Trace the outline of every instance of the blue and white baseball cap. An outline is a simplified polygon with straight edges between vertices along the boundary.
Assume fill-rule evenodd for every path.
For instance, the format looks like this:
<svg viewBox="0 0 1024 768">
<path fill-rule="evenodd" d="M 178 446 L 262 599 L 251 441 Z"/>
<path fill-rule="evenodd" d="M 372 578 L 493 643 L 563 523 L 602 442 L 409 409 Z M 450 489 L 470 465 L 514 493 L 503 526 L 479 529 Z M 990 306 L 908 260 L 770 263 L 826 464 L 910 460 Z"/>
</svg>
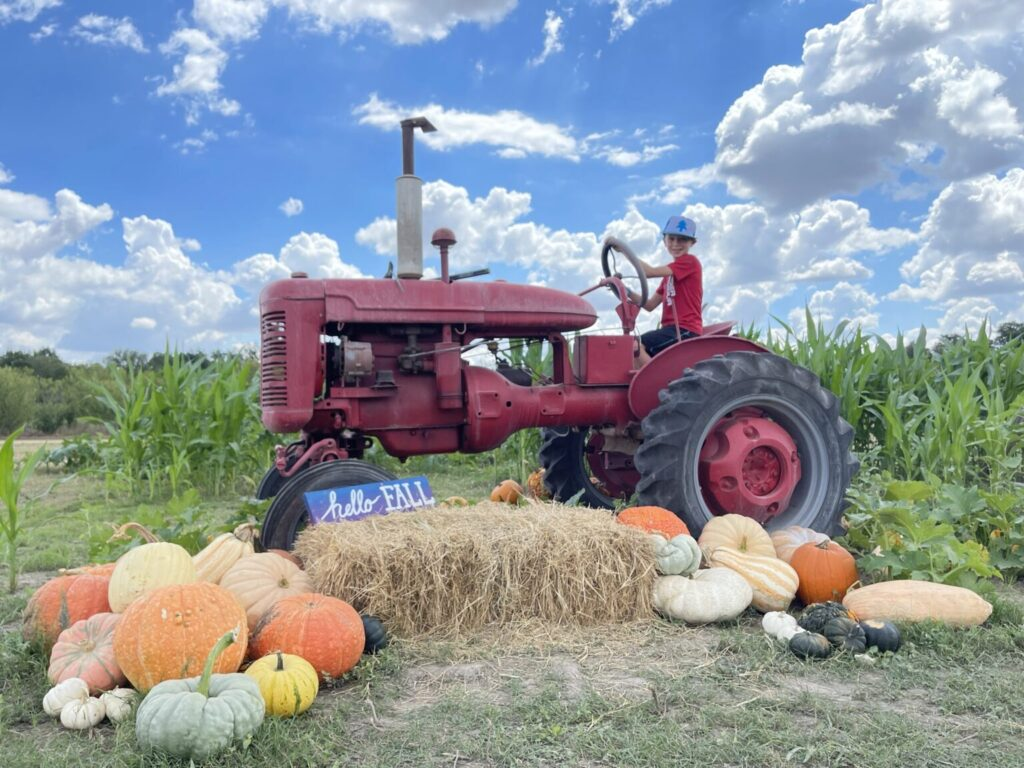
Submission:
<svg viewBox="0 0 1024 768">
<path fill-rule="evenodd" d="M 681 216 L 673 216 L 669 218 L 662 231 L 662 235 L 679 235 L 691 238 L 695 240 L 697 230 L 695 222 L 689 218 Z"/>
</svg>

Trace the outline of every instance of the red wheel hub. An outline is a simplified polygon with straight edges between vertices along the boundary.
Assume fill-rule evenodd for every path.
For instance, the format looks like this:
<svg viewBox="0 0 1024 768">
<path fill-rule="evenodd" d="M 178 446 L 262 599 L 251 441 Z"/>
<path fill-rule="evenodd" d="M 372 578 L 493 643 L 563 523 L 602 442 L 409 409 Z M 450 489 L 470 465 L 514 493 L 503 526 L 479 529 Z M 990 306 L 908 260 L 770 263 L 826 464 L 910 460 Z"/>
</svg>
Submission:
<svg viewBox="0 0 1024 768">
<path fill-rule="evenodd" d="M 801 476 L 801 467 L 796 445 L 786 430 L 756 409 L 747 408 L 735 412 L 717 423 L 708 435 L 700 452 L 698 474 L 704 499 L 713 514 L 737 513 L 750 517 L 763 524 L 787 509 Z"/>
</svg>

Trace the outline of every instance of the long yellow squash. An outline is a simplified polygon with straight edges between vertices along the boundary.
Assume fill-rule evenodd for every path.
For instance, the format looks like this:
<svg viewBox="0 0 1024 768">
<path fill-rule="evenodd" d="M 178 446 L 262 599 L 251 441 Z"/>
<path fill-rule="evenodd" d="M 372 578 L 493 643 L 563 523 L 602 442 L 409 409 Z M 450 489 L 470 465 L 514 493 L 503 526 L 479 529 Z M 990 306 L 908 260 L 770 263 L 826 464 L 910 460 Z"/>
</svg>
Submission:
<svg viewBox="0 0 1024 768">
<path fill-rule="evenodd" d="M 879 583 L 848 591 L 842 603 L 861 620 L 869 619 L 912 622 L 932 620 L 954 626 L 974 626 L 982 624 L 991 615 L 992 605 L 972 591 L 965 588 L 915 580 L 901 580 Z"/>
</svg>

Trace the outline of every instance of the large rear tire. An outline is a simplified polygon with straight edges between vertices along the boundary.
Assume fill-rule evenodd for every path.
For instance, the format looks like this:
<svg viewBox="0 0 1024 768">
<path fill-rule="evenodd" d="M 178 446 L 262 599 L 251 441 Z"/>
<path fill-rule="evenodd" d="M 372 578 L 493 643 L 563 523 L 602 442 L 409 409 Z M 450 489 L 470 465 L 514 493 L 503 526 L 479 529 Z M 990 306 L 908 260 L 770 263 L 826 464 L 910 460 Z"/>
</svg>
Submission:
<svg viewBox="0 0 1024 768">
<path fill-rule="evenodd" d="M 303 496 L 305 492 L 394 480 L 396 476 L 386 470 L 364 461 L 352 459 L 325 462 L 311 467 L 288 479 L 278 491 L 265 516 L 260 536 L 261 545 L 265 549 L 291 549 L 299 532 L 308 524 L 308 513 Z"/>
<path fill-rule="evenodd" d="M 713 513 L 704 497 L 698 475 L 699 454 L 706 438 L 718 421 L 737 409 L 754 408 L 785 429 L 796 445 L 802 474 L 787 508 L 767 523 L 769 529 L 795 524 L 833 535 L 842 532 L 841 522 L 847 488 L 860 463 L 850 450 L 854 429 L 840 417 L 838 400 L 811 372 L 773 354 L 751 352 L 732 352 L 697 363 L 660 393 L 661 404 L 649 413 L 642 423 L 644 439 L 634 459 L 641 476 L 637 489 L 640 503 L 660 506 L 672 510 L 685 522 L 694 536 L 698 536 Z"/>
</svg>

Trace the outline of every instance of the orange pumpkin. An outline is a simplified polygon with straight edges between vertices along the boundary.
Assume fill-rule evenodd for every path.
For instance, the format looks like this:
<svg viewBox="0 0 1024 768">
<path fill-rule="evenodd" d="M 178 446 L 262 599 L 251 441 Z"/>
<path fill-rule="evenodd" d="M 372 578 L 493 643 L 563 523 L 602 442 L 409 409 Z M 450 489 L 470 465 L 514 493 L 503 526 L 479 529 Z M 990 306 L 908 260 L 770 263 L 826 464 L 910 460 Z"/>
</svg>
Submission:
<svg viewBox="0 0 1024 768">
<path fill-rule="evenodd" d="M 105 576 L 111 576 L 116 566 L 116 562 L 111 563 L 99 564 L 90 564 L 67 569 L 58 569 L 58 575 L 76 575 L 85 574 Z"/>
<path fill-rule="evenodd" d="M 497 502 L 515 504 L 526 494 L 521 485 L 512 479 L 507 479 L 498 484 L 492 491 L 490 495 L 490 501 Z"/>
<path fill-rule="evenodd" d="M 297 655 L 305 659 L 315 668 L 322 679 L 339 677 L 354 667 L 361 657 L 365 644 L 365 635 L 362 621 L 358 613 L 347 603 L 337 598 L 310 593 L 285 598 L 276 602 L 263 616 L 254 631 L 251 651 L 254 657 L 261 657 L 276 651 Z"/>
<path fill-rule="evenodd" d="M 111 609 L 108 599 L 109 577 L 87 573 L 60 576 L 45 583 L 30 598 L 23 615 L 23 636 L 30 641 L 41 641 L 48 650 L 57 639 L 61 632 L 81 620 L 86 619 L 98 613 L 109 613 Z"/>
<path fill-rule="evenodd" d="M 676 536 L 682 534 L 689 535 L 689 529 L 683 521 L 669 510 L 655 506 L 639 506 L 624 509 L 617 516 L 618 522 L 652 533 L 657 533 L 670 540 Z"/>
<path fill-rule="evenodd" d="M 291 596 L 311 592 L 313 588 L 308 575 L 293 562 L 272 552 L 264 552 L 245 557 L 236 562 L 222 577 L 220 585 L 230 591 L 246 612 L 249 629 L 253 629 L 263 614 L 279 600 Z"/>
<path fill-rule="evenodd" d="M 848 590 L 859 578 L 855 561 L 851 554 L 835 542 L 827 541 L 818 543 L 808 543 L 797 548 L 789 565 L 797 572 L 799 579 L 797 594 L 805 605 L 829 601 L 841 601 Z"/>
<path fill-rule="evenodd" d="M 237 671 L 244 657 L 248 635 L 245 611 L 229 591 L 209 582 L 194 582 L 156 588 L 132 602 L 124 613 L 114 632 L 114 652 L 117 663 L 135 688 L 145 691 L 164 680 L 187 678 L 201 674 L 206 659 L 214 645 L 230 630 L 238 629 L 238 639 L 219 655 L 213 668 L 214 672 L 229 673 Z"/>
<path fill-rule="evenodd" d="M 541 500 L 549 500 L 551 497 L 543 481 L 544 473 L 544 469 L 537 469 L 529 475 L 527 482 L 527 486 L 530 494 L 535 498 Z"/>
<path fill-rule="evenodd" d="M 113 633 L 121 618 L 120 614 L 108 613 L 98 613 L 85 620 L 79 621 L 61 633 L 52 650 L 48 671 L 49 680 L 55 685 L 75 676 L 89 684 L 90 693 L 95 694 L 115 688 L 126 682 L 124 674 L 116 662 L 113 646 Z"/>
</svg>

